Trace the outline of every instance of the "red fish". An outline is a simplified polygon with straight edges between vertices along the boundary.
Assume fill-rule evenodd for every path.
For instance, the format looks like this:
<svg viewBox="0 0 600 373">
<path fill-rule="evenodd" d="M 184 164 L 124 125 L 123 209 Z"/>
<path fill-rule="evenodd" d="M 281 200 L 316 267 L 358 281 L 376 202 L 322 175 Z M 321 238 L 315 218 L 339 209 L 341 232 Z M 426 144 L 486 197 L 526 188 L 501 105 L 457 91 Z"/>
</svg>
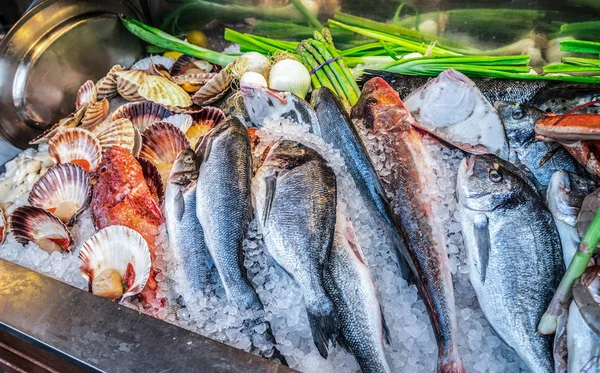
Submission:
<svg viewBox="0 0 600 373">
<path fill-rule="evenodd" d="M 101 229 L 113 225 L 122 225 L 130 228 L 141 234 L 148 244 L 152 261 L 156 258 L 155 252 L 156 238 L 159 232 L 159 226 L 164 223 L 164 217 L 144 178 L 142 168 L 139 163 L 128 150 L 114 145 L 104 153 L 103 158 L 94 175 L 96 180 L 93 190 L 93 196 L 91 204 L 92 219 L 96 228 Z M 149 302 L 155 298 L 157 286 L 155 279 L 156 272 L 153 268 L 147 283 L 141 294 L 142 301 Z"/>
</svg>

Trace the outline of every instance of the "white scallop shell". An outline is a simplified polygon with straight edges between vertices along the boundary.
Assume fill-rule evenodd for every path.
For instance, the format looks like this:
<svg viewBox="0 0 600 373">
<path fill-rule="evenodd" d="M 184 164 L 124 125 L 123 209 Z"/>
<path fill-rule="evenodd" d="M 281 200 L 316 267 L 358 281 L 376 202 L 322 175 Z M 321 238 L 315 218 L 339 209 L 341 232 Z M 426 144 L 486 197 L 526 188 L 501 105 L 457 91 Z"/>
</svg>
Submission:
<svg viewBox="0 0 600 373">
<path fill-rule="evenodd" d="M 45 240 L 50 240 L 61 247 L 63 251 L 69 252 L 73 245 L 73 240 L 65 224 L 60 221 L 56 216 L 45 210 L 37 207 L 29 206 L 21 206 L 12 213 L 10 221 L 11 231 L 14 236 L 16 241 L 24 245 L 31 241 L 39 245 Z"/>
<path fill-rule="evenodd" d="M 116 78 L 117 88 L 117 92 L 124 98 L 129 101 L 140 101 L 144 99 L 138 92 L 138 90 L 145 79 L 149 74 L 142 70 L 129 70 L 125 71 L 120 71 L 116 72 L 117 80 Z"/>
<path fill-rule="evenodd" d="M 133 267 L 135 278 L 132 284 L 124 291 L 123 298 L 137 294 L 143 290 L 150 275 L 151 267 L 150 251 L 147 243 L 139 233 L 134 230 L 124 226 L 110 226 L 101 230 L 87 240 L 80 251 L 78 256 L 81 261 L 80 269 L 83 277 L 90 282 L 104 270 L 111 269 L 117 272 L 123 279 L 129 263 Z"/>
<path fill-rule="evenodd" d="M 60 132 L 50 140 L 48 151 L 50 155 L 56 163 L 65 163 L 69 162 L 77 164 L 81 166 L 89 172 L 95 170 L 101 160 L 102 149 L 99 140 L 89 131 L 79 128 L 71 128 Z"/>
<path fill-rule="evenodd" d="M 0 206 L 0 243 L 1 245 L 4 241 L 6 237 L 7 233 L 7 229 L 6 220 L 3 209 Z"/>
<path fill-rule="evenodd" d="M 76 109 L 79 109 L 85 105 L 90 105 L 96 102 L 97 97 L 97 93 L 96 88 L 92 80 L 88 80 L 80 87 L 77 93 L 76 104 Z"/>
<path fill-rule="evenodd" d="M 145 78 L 138 90 L 139 95 L 148 100 L 159 104 L 180 107 L 187 107 L 192 105 L 192 101 L 189 94 L 182 88 L 168 79 L 162 76 L 156 76 L 152 75 Z"/>
<path fill-rule="evenodd" d="M 190 127 L 191 127 L 193 123 L 193 119 L 191 115 L 187 114 L 175 114 L 164 119 L 161 121 L 170 123 L 174 125 L 178 128 L 185 134 Z"/>
<path fill-rule="evenodd" d="M 168 71 L 172 67 L 175 62 L 173 58 L 157 55 L 148 57 L 142 59 L 133 64 L 130 69 L 133 70 L 142 70 L 149 71 L 152 64 L 156 64 L 164 66 Z"/>
</svg>

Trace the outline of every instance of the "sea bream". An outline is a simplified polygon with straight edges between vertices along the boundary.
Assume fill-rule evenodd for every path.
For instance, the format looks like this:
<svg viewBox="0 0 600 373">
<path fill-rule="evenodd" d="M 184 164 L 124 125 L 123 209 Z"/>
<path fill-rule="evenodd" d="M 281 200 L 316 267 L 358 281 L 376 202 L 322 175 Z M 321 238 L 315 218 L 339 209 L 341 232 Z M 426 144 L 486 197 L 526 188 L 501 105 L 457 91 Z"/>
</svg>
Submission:
<svg viewBox="0 0 600 373">
<path fill-rule="evenodd" d="M 363 373 L 387 373 L 391 372 L 384 353 L 383 346 L 384 342 L 389 344 L 390 338 L 381 307 L 377 298 L 375 284 L 372 278 L 371 273 L 349 219 L 338 213 L 332 250 L 326 263 L 324 280 L 325 288 L 333 301 L 340 326 L 340 334 L 337 338 L 338 342 L 354 355 Z"/>
<path fill-rule="evenodd" d="M 435 185 L 434 161 L 425 149 L 422 134 L 417 130 L 415 121 L 395 91 L 383 79 L 375 78 L 365 83 L 358 102 L 352 109 L 351 115 L 360 138 L 377 172 L 392 208 L 394 222 L 408 244 L 408 261 L 415 276 L 418 290 L 425 303 L 438 344 L 438 372 L 465 372 L 457 345 L 456 314 L 452 280 L 448 265 L 448 258 L 446 250 L 446 237 L 440 226 L 440 219 L 433 210 L 436 195 L 431 186 Z"/>
<path fill-rule="evenodd" d="M 203 290 L 209 282 L 211 274 L 210 267 L 211 260 L 204 239 L 204 233 L 196 214 L 196 187 L 198 180 L 200 161 L 192 149 L 188 148 L 181 151 L 173 164 L 165 192 L 164 209 L 169 240 L 169 247 L 172 251 L 179 265 L 183 267 L 187 278 L 193 290 Z"/>
<path fill-rule="evenodd" d="M 265 121 L 273 120 L 286 119 L 305 128 L 309 131 L 318 135 L 318 121 L 314 109 L 303 99 L 289 92 L 283 91 L 279 91 L 260 86 L 247 84 L 241 85 L 240 89 L 247 114 L 254 126 L 259 127 L 263 127 Z"/>
<path fill-rule="evenodd" d="M 553 174 L 561 169 L 574 173 L 583 171 L 570 154 L 557 143 L 540 142 L 536 140 L 534 128 L 536 123 L 544 113 L 536 108 L 518 103 L 497 101 L 493 104 L 503 123 L 509 143 L 510 152 L 509 161 L 519 167 L 523 167 L 532 174 L 539 184 L 542 191 L 547 188 Z"/>
<path fill-rule="evenodd" d="M 537 326 L 553 295 L 564 273 L 564 268 L 559 237 L 551 215 L 531 181 L 527 180 L 519 169 L 493 155 L 479 155 L 463 160 L 460 166 L 457 183 L 458 206 L 469 267 L 469 275 L 480 306 L 486 318 L 497 335 L 517 353 L 532 373 L 553 373 L 552 339 L 537 333 Z"/>
<path fill-rule="evenodd" d="M 578 83 L 546 80 L 516 79 L 504 79 L 484 77 L 474 77 L 470 79 L 491 104 L 498 101 L 518 102 L 541 109 L 542 111 L 562 114 L 579 105 L 596 100 L 600 97 L 600 84 Z M 381 77 L 393 87 L 399 93 L 401 98 L 405 98 L 428 82 L 431 78 L 426 76 L 406 75 L 382 71 L 366 70 L 361 80 L 366 81 L 374 77 Z M 580 113 L 600 113 L 600 106 L 594 105 L 582 109 Z"/>
<path fill-rule="evenodd" d="M 326 262 L 331 250 L 335 226 L 337 193 L 336 180 L 334 172 L 316 151 L 297 142 L 282 140 L 272 145 L 269 153 L 254 179 L 252 187 L 257 219 L 262 230 L 267 251 L 274 259 L 295 281 L 302 292 L 314 342 L 323 357 L 327 357 L 329 341 L 333 341 L 337 326 L 333 302 L 325 291 L 323 275 Z"/>
<path fill-rule="evenodd" d="M 490 153 L 495 154 L 504 159 L 508 159 L 508 144 L 502 124 L 497 113 L 471 80 L 463 74 L 453 69 L 447 69 L 422 87 L 416 90 L 404 99 L 404 103 L 416 121 L 414 125 L 453 145 L 458 147 L 470 153 L 479 154 Z"/>
</svg>

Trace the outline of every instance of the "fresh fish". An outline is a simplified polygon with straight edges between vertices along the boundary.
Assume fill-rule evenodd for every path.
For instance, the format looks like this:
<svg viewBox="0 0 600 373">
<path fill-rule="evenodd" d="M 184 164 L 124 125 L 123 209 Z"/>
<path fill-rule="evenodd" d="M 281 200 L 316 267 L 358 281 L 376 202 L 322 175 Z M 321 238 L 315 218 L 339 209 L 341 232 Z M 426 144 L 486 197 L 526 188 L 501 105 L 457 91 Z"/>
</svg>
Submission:
<svg viewBox="0 0 600 373">
<path fill-rule="evenodd" d="M 421 133 L 414 127 L 415 121 L 394 90 L 383 79 L 375 78 L 365 83 L 358 102 L 352 109 L 352 117 L 358 133 L 377 172 L 392 207 L 394 222 L 408 244 L 409 257 L 406 258 L 416 278 L 417 286 L 427 308 L 438 343 L 438 372 L 465 372 L 458 352 L 456 329 L 456 314 L 453 288 L 446 249 L 446 237 L 439 225 L 439 219 L 432 208 L 436 197 L 430 186 L 435 185 L 434 162 L 430 155 L 425 150 Z"/>
<path fill-rule="evenodd" d="M 558 285 L 564 271 L 560 240 L 550 213 L 532 183 L 523 177 L 523 172 L 511 164 L 492 155 L 479 155 L 463 161 L 459 169 L 457 188 L 462 229 L 470 270 L 470 278 L 483 313 L 498 336 L 519 355 L 532 373 L 553 373 L 552 340 L 538 333 L 536 328 Z"/>
<path fill-rule="evenodd" d="M 571 172 L 582 172 L 581 168 L 568 152 L 557 143 L 549 143 L 536 140 L 534 128 L 536 123 L 544 113 L 540 110 L 530 106 L 502 101 L 496 101 L 494 105 L 503 123 L 509 143 L 510 153 L 509 160 L 519 167 L 525 166 L 532 174 L 540 185 L 542 191 L 547 188 L 553 174 L 561 169 Z"/>
<path fill-rule="evenodd" d="M 364 201 L 372 211 L 377 211 L 381 217 L 390 227 L 395 239 L 396 250 L 400 257 L 401 268 L 407 278 L 409 269 L 405 263 L 403 253 L 406 248 L 393 223 L 391 208 L 376 172 L 369 160 L 366 152 L 346 110 L 337 96 L 328 88 L 324 87 L 313 91 L 311 102 L 315 109 L 319 124 L 319 129 L 322 138 L 334 148 L 340 151 L 344 159 L 347 168 Z"/>
<path fill-rule="evenodd" d="M 600 336 L 594 332 L 582 317 L 580 310 L 575 301 L 570 303 L 567 325 L 567 340 L 568 362 L 567 366 L 569 373 L 600 373 Z"/>
<path fill-rule="evenodd" d="M 96 180 L 93 189 L 93 194 L 90 207 L 93 221 L 97 230 L 113 225 L 122 225 L 132 229 L 141 234 L 148 244 L 152 262 L 156 256 L 155 252 L 156 238 L 159 232 L 159 227 L 164 221 L 164 217 L 159 206 L 153 197 L 145 181 L 142 168 L 138 162 L 128 150 L 114 145 L 103 154 L 102 160 L 93 175 Z M 155 279 L 156 272 L 153 268 L 145 288 L 141 295 L 142 299 L 148 303 L 155 298 L 157 286 Z"/>
<path fill-rule="evenodd" d="M 468 77 L 453 69 L 448 69 L 408 96 L 405 100 L 405 104 L 416 121 L 416 126 L 451 144 L 471 153 L 479 154 L 488 153 L 493 153 L 504 159 L 508 159 L 508 144 L 502 124 L 497 113 L 475 85 Z"/>
<path fill-rule="evenodd" d="M 196 214 L 204 233 L 204 240 L 218 272 L 229 300 L 245 309 L 261 309 L 262 305 L 255 291 L 250 284 L 245 271 L 242 246 L 251 214 L 250 203 L 251 159 L 249 138 L 246 129 L 240 121 L 233 117 L 229 117 L 213 129 L 210 135 L 200 168 L 196 192 Z"/>
<path fill-rule="evenodd" d="M 576 228 L 577 217 L 584 199 L 594 188 L 594 183 L 581 176 L 565 171 L 557 171 L 552 177 L 547 190 L 546 199 L 547 206 L 553 216 L 561 241 L 564 263 L 567 268 L 579 246 L 580 238 Z"/>
<path fill-rule="evenodd" d="M 323 276 L 325 264 L 331 250 L 336 218 L 336 180 L 334 172 L 317 152 L 297 142 L 283 140 L 273 145 L 268 155 L 253 181 L 253 193 L 258 220 L 262 230 L 267 251 L 282 268 L 295 280 L 302 292 L 314 342 L 322 356 L 327 357 L 327 346 L 329 341 L 333 341 L 337 325 L 332 301 L 324 289 Z"/>
<path fill-rule="evenodd" d="M 200 161 L 192 149 L 188 148 L 180 152 L 173 165 L 165 192 L 164 210 L 165 214 L 169 239 L 169 245 L 180 265 L 182 265 L 193 290 L 203 290 L 209 282 L 211 274 L 209 263 L 211 263 L 210 255 L 206 247 L 204 239 L 204 233 L 196 214 L 196 187 L 199 173 Z"/>
<path fill-rule="evenodd" d="M 540 109 L 544 111 L 562 114 L 573 108 L 582 104 L 596 100 L 600 97 L 600 84 L 589 84 L 542 80 L 530 80 L 483 78 L 470 78 L 492 105 L 496 101 L 520 102 Z M 424 76 L 405 75 L 381 71 L 367 70 L 361 79 L 365 82 L 373 77 L 381 77 L 400 93 L 400 97 L 405 98 L 432 79 Z M 579 113 L 600 113 L 600 106 L 594 105 L 583 109 Z"/>
<path fill-rule="evenodd" d="M 265 121 L 282 119 L 286 119 L 299 125 L 307 128 L 307 130 L 318 135 L 318 120 L 314 110 L 305 100 L 289 92 L 283 91 L 278 91 L 264 87 L 253 85 L 241 85 L 240 90 L 246 111 L 253 125 L 257 127 L 262 127 Z"/>
<path fill-rule="evenodd" d="M 389 345 L 389 334 L 377 296 L 375 286 L 369 269 L 350 222 L 345 216 L 338 214 L 333 246 L 325 268 L 324 284 L 327 291 L 333 301 L 340 326 L 341 335 L 337 338 L 355 357 L 363 373 L 386 373 L 391 372 L 383 350 L 384 339 Z"/>
</svg>

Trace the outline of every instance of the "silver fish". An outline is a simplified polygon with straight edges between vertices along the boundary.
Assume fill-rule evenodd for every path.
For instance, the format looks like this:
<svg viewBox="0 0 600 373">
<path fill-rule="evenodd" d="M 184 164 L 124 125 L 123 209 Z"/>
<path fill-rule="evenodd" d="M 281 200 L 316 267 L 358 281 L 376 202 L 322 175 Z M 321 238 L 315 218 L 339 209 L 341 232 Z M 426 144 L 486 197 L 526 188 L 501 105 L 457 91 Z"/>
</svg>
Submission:
<svg viewBox="0 0 600 373">
<path fill-rule="evenodd" d="M 523 178 L 522 171 L 511 164 L 491 155 L 479 155 L 463 161 L 459 169 L 457 188 L 462 229 L 470 270 L 470 278 L 483 313 L 498 336 L 517 353 L 533 373 L 553 373 L 552 343 L 549 338 L 538 334 L 536 328 L 558 285 L 564 271 L 559 237 L 550 213 L 532 184 Z"/>
<path fill-rule="evenodd" d="M 546 197 L 546 201 L 548 208 L 552 214 L 560 237 L 565 266 L 568 267 L 580 243 L 580 238 L 576 226 L 577 217 L 584 199 L 594 188 L 594 183 L 582 177 L 567 171 L 557 171 L 553 175 L 548 186 Z"/>
<path fill-rule="evenodd" d="M 289 92 L 275 90 L 268 88 L 255 85 L 242 85 L 240 88 L 247 114 L 253 125 L 259 128 L 263 126 L 265 121 L 281 119 L 287 119 L 303 127 L 305 127 L 311 132 L 319 135 L 318 128 L 318 120 L 312 107 L 303 99 Z"/>
<path fill-rule="evenodd" d="M 211 275 L 210 267 L 211 259 L 205 244 L 203 231 L 196 215 L 196 187 L 199 173 L 200 161 L 192 149 L 181 150 L 175 161 L 169 177 L 165 192 L 164 209 L 169 240 L 169 246 L 180 265 L 182 266 L 194 290 L 203 290 L 209 282 Z"/>
<path fill-rule="evenodd" d="M 240 121 L 233 117 L 228 117 L 213 129 L 210 135 L 199 171 L 199 182 L 196 188 L 196 213 L 204 232 L 205 241 L 229 300 L 246 309 L 261 309 L 262 304 L 247 278 L 243 260 L 242 245 L 251 213 L 250 203 L 251 155 L 249 137 L 246 129 Z"/>
<path fill-rule="evenodd" d="M 508 143 L 498 114 L 471 80 L 463 74 L 453 69 L 447 69 L 422 87 L 416 90 L 405 99 L 405 104 L 416 121 L 416 126 L 453 145 L 474 154 L 493 153 L 504 159 L 508 159 Z"/>
<path fill-rule="evenodd" d="M 544 113 L 539 109 L 529 106 L 511 102 L 498 101 L 493 104 L 503 123 L 509 143 L 510 155 L 508 160 L 519 167 L 523 166 L 530 172 L 540 185 L 540 189 L 545 190 L 550 182 L 550 178 L 556 171 L 563 170 L 582 173 L 582 169 L 567 151 L 558 144 L 537 141 L 535 137 L 534 126 Z"/>
<path fill-rule="evenodd" d="M 569 310 L 567 325 L 567 341 L 568 361 L 567 368 L 569 373 L 600 373 L 600 335 L 596 334 L 589 326 L 583 318 L 575 301 L 572 301 Z"/>
<path fill-rule="evenodd" d="M 369 267 L 360 247 L 351 224 L 345 216 L 338 214 L 333 246 L 325 268 L 325 287 L 333 301 L 339 322 L 341 334 L 337 340 L 354 355 L 363 373 L 387 373 L 391 372 L 384 353 L 383 346 L 384 339 L 389 345 L 389 334 L 377 296 L 375 287 Z"/>
<path fill-rule="evenodd" d="M 277 263 L 295 280 L 302 292 L 315 344 L 323 357 L 327 356 L 327 346 L 329 341 L 333 341 L 337 327 L 333 303 L 324 288 L 323 281 L 324 266 L 331 250 L 336 218 L 336 179 L 333 171 L 322 157 L 312 149 L 296 142 L 283 140 L 273 145 L 267 157 L 253 180 L 253 192 L 257 218 L 262 229 L 267 250 Z"/>
</svg>

